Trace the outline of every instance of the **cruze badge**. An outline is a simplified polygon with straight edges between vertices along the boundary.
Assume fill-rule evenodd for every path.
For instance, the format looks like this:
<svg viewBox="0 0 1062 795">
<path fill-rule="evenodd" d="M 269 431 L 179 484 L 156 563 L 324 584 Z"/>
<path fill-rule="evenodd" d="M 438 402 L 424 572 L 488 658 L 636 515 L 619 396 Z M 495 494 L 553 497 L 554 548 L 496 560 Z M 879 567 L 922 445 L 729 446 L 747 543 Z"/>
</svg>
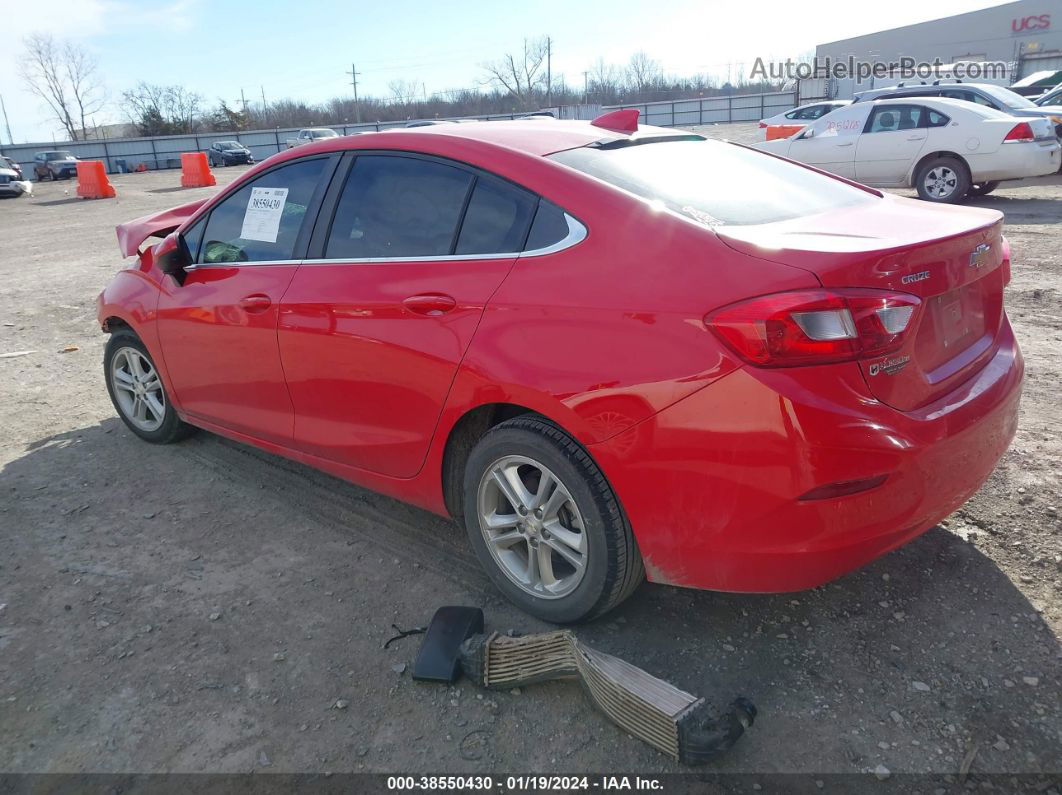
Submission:
<svg viewBox="0 0 1062 795">
<path fill-rule="evenodd" d="M 901 278 L 901 284 L 908 284 L 930 279 L 930 271 L 924 271 L 906 275 Z"/>
<path fill-rule="evenodd" d="M 987 262 L 987 254 L 991 249 L 990 245 L 982 243 L 973 250 L 969 256 L 969 265 L 972 267 L 979 268 Z"/>
<path fill-rule="evenodd" d="M 883 372 L 888 375 L 893 375 L 901 370 L 910 360 L 910 355 L 902 355 L 891 359 L 886 359 L 877 363 L 870 364 L 868 369 L 870 376 L 875 376 Z"/>
</svg>

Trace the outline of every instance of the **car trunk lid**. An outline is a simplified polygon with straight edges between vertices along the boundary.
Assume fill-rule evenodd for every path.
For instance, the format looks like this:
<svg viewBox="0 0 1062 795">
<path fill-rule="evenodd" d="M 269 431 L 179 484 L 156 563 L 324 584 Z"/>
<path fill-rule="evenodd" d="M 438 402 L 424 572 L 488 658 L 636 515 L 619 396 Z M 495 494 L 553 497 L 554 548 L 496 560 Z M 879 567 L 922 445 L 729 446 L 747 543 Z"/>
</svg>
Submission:
<svg viewBox="0 0 1062 795">
<path fill-rule="evenodd" d="M 929 207 L 924 203 L 887 195 L 881 203 L 757 226 L 717 227 L 716 231 L 725 243 L 744 253 L 808 270 L 827 288 L 878 288 L 915 295 L 921 300 L 900 349 L 888 355 L 859 362 L 870 392 L 879 400 L 900 410 L 913 410 L 935 400 L 974 375 L 991 358 L 1003 314 L 1004 270 L 1000 212 L 943 206 Z"/>
</svg>

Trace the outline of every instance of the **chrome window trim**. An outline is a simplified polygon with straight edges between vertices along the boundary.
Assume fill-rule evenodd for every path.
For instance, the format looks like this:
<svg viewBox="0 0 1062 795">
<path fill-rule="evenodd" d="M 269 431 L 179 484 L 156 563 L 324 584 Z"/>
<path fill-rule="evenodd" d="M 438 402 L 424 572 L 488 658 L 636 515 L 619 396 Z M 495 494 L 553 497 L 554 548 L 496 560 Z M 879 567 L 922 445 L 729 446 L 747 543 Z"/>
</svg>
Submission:
<svg viewBox="0 0 1062 795">
<path fill-rule="evenodd" d="M 308 265 L 359 264 L 375 264 L 405 262 L 414 263 L 514 259 L 544 256 L 562 251 L 575 246 L 587 237 L 588 233 L 586 226 L 565 211 L 564 215 L 568 228 L 568 233 L 563 239 L 549 246 L 528 251 L 481 254 L 442 255 L 434 256 L 350 258 L 326 258 L 301 260 L 301 264 Z M 236 263 L 243 265 L 264 263 Z"/>
</svg>

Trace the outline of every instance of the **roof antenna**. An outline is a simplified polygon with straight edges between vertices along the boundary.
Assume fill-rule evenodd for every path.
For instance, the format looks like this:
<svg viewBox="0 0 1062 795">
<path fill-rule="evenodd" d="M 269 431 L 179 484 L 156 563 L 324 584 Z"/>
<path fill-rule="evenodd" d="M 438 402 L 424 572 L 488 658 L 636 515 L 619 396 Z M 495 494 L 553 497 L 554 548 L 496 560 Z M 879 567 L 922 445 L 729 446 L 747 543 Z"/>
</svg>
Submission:
<svg viewBox="0 0 1062 795">
<path fill-rule="evenodd" d="M 601 115 L 592 121 L 590 125 L 617 132 L 633 133 L 638 130 L 639 111 L 635 109 L 621 109 Z"/>
</svg>

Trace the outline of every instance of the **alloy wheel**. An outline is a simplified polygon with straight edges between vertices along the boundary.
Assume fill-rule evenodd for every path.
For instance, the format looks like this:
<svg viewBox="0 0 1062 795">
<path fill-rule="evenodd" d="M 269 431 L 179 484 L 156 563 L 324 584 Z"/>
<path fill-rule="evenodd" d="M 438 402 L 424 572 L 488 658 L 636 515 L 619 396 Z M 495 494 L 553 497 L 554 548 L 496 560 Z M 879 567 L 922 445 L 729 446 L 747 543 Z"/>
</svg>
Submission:
<svg viewBox="0 0 1062 795">
<path fill-rule="evenodd" d="M 947 198 L 953 194 L 958 184 L 958 176 L 954 170 L 945 166 L 938 166 L 928 171 L 923 181 L 926 192 L 934 198 Z"/>
<path fill-rule="evenodd" d="M 522 590 L 538 598 L 557 599 L 573 592 L 583 579 L 588 561 L 587 535 L 582 516 L 569 490 L 554 473 L 538 461 L 524 456 L 510 455 L 497 460 L 487 468 L 479 484 L 477 501 L 479 526 L 491 556 L 502 572 Z"/>
<path fill-rule="evenodd" d="M 116 351 L 112 359 L 110 377 L 116 402 L 126 419 L 142 431 L 153 432 L 162 426 L 166 411 L 165 395 L 161 381 L 151 362 L 136 348 L 124 347 Z"/>
</svg>

